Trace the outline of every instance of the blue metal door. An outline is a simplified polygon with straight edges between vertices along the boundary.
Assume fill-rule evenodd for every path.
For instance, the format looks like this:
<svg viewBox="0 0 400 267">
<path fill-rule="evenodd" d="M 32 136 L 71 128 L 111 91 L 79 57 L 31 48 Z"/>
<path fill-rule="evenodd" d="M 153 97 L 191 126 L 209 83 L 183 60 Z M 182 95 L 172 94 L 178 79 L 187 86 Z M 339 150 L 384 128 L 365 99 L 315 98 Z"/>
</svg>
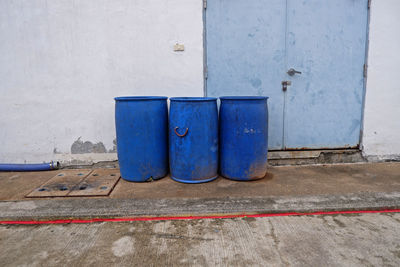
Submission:
<svg viewBox="0 0 400 267">
<path fill-rule="evenodd" d="M 270 149 L 281 149 L 283 144 L 283 122 L 284 96 L 280 88 L 281 81 L 285 78 L 285 21 L 286 5 L 284 0 L 253 0 L 249 1 L 237 0 L 208 0 L 206 12 L 206 33 L 208 78 L 207 79 L 207 96 L 213 96 L 252 95 L 269 96 L 269 135 L 268 140 Z"/>
<path fill-rule="evenodd" d="M 367 0 L 336 0 L 332 1 L 310 0 L 305 1 L 287 0 L 287 69 L 292 68 L 301 72 L 301 74 L 288 75 L 287 79 L 292 83 L 287 90 L 285 115 L 284 146 L 288 148 L 332 148 L 357 146 L 359 142 L 364 87 L 363 66 L 365 62 L 367 19 Z"/>
<path fill-rule="evenodd" d="M 305 1 L 293 0 L 253 0 L 249 1 L 229 0 L 208 0 L 206 15 L 206 42 L 208 77 L 206 83 L 207 94 L 211 96 L 232 95 L 265 95 L 270 97 L 269 149 L 292 149 L 353 147 L 359 145 L 364 89 L 363 67 L 365 60 L 368 8 L 367 4 L 368 0 L 338 0 L 332 1 L 310 0 Z M 281 83 L 286 81 L 288 85 L 285 91 Z"/>
</svg>

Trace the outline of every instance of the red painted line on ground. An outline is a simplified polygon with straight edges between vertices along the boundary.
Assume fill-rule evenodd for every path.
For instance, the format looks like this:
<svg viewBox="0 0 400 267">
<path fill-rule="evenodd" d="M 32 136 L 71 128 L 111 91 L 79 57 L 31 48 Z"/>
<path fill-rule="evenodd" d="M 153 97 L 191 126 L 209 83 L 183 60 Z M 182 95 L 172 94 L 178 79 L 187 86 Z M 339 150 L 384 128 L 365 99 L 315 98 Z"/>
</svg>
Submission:
<svg viewBox="0 0 400 267">
<path fill-rule="evenodd" d="M 345 214 L 353 214 L 376 213 L 399 213 L 400 209 L 387 209 L 383 210 L 369 210 L 347 211 L 325 211 L 311 212 L 301 213 L 297 212 L 281 213 L 255 214 L 245 214 L 223 215 L 197 216 L 176 216 L 154 217 L 141 217 L 119 218 L 104 218 L 82 219 L 69 219 L 53 220 L 49 220 L 11 221 L 0 221 L 0 224 L 9 225 L 25 225 L 48 224 L 59 224 L 82 223 L 109 222 L 121 222 L 144 221 L 156 221 L 179 220 L 187 220 L 210 219 L 219 219 L 242 218 L 250 217 L 253 218 L 271 217 L 294 216 L 326 215 Z"/>
</svg>

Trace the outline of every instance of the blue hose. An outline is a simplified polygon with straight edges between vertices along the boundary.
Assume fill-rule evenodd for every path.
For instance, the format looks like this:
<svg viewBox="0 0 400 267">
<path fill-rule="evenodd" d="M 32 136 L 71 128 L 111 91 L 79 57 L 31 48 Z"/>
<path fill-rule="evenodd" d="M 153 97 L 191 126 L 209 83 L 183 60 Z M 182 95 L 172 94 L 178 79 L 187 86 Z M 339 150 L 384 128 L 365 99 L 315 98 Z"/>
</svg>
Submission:
<svg viewBox="0 0 400 267">
<path fill-rule="evenodd" d="M 22 171 L 44 171 L 58 169 L 59 167 L 59 162 L 53 162 L 53 161 L 48 163 L 30 164 L 0 164 L 0 171 L 15 171 L 13 172 Z"/>
</svg>

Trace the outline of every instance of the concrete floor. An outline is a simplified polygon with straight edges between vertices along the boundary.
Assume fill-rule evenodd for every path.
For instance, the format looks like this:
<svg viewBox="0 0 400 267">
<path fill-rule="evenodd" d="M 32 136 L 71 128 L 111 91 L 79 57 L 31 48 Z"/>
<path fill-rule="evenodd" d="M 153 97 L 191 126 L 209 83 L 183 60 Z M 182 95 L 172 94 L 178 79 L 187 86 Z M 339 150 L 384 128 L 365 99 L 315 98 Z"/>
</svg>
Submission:
<svg viewBox="0 0 400 267">
<path fill-rule="evenodd" d="M 158 181 L 147 183 L 133 184 L 124 180 L 119 181 L 112 193 L 110 198 L 134 198 L 139 199 L 154 198 L 158 199 L 175 198 L 207 198 L 246 197 L 285 196 L 306 196 L 328 194 L 326 195 L 353 193 L 358 192 L 400 192 L 400 162 L 395 163 L 343 164 L 295 166 L 290 166 L 270 167 L 265 177 L 260 180 L 248 182 L 242 182 L 234 181 L 220 177 L 216 180 L 208 183 L 200 184 L 186 184 L 178 183 L 167 177 Z"/>
<path fill-rule="evenodd" d="M 400 213 L 371 214 L 324 216 L 303 216 L 262 218 L 210 219 L 178 221 L 158 221 L 136 222 L 21 226 L 0 226 L 0 266 L 251 266 L 400 266 Z"/>
<path fill-rule="evenodd" d="M 161 221 L 112 222 L 104 223 L 44 225 L 0 225 L 0 266 L 179 266 L 368 266 L 400 266 L 400 213 L 279 217 Z M 28 173 L 0 173 L 0 220 L 36 220 L 82 218 L 182 215 L 221 214 L 249 214 L 297 211 L 354 210 L 400 208 L 400 163 L 366 163 L 358 164 L 271 167 L 264 179 L 252 182 L 236 182 L 221 178 L 206 184 L 192 185 L 177 183 L 168 178 L 148 183 L 131 183 L 120 180 L 111 195 L 106 197 L 81 197 L 29 199 L 24 196 L 54 176 L 58 171 Z"/>
<path fill-rule="evenodd" d="M 246 214 L 284 212 L 305 212 L 335 210 L 395 209 L 400 208 L 400 162 L 394 163 L 370 163 L 273 167 L 269 168 L 267 176 L 263 179 L 251 182 L 241 182 L 233 181 L 220 177 L 216 180 L 205 184 L 184 184 L 176 182 L 168 177 L 157 181 L 145 183 L 134 183 L 125 181 L 121 179 L 109 196 L 101 197 L 71 197 L 39 198 L 25 198 L 27 194 L 55 175 L 60 171 L 18 173 L 8 172 L 0 173 L 0 220 L 39 220 L 73 218 L 115 217 L 184 215 L 241 213 Z M 65 172 L 74 170 L 61 170 Z"/>
<path fill-rule="evenodd" d="M 221 177 L 211 182 L 202 184 L 184 184 L 176 182 L 168 177 L 152 182 L 134 183 L 120 180 L 108 198 L 117 199 L 146 199 L 215 198 L 237 197 L 294 196 L 329 195 L 365 192 L 400 192 L 400 162 L 374 163 L 292 166 L 270 167 L 265 178 L 257 181 L 247 182 L 232 181 Z M 47 172 L 0 172 L 0 201 L 11 201 L 26 200 L 25 196 L 34 189 L 47 181 L 60 171 L 49 171 Z M 70 170 L 62 170 L 67 173 Z"/>
</svg>

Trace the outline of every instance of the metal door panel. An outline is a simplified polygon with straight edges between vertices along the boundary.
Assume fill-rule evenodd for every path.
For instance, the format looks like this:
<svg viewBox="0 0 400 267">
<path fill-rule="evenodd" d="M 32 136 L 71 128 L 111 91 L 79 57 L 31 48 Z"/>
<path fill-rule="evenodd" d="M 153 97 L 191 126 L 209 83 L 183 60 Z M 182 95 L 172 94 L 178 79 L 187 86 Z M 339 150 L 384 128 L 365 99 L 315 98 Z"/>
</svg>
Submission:
<svg viewBox="0 0 400 267">
<path fill-rule="evenodd" d="M 285 148 L 295 149 L 304 148 L 329 148 L 352 147 L 359 144 L 364 88 L 363 65 L 365 61 L 367 21 L 367 0 L 336 0 L 332 1 L 310 0 L 305 1 L 293 0 L 288 0 L 287 19 L 287 68 L 293 68 L 303 73 L 292 76 L 287 75 L 287 79 L 293 83 L 287 90 L 285 116 Z"/>
<path fill-rule="evenodd" d="M 206 15 L 206 46 L 208 75 L 207 82 L 207 96 L 238 95 L 252 95 L 269 96 L 269 149 L 281 149 L 283 140 L 283 114 L 284 96 L 281 89 L 281 82 L 285 77 L 285 43 L 286 3 L 282 0 L 253 0 L 249 1 L 231 0 L 208 0 Z"/>
</svg>

